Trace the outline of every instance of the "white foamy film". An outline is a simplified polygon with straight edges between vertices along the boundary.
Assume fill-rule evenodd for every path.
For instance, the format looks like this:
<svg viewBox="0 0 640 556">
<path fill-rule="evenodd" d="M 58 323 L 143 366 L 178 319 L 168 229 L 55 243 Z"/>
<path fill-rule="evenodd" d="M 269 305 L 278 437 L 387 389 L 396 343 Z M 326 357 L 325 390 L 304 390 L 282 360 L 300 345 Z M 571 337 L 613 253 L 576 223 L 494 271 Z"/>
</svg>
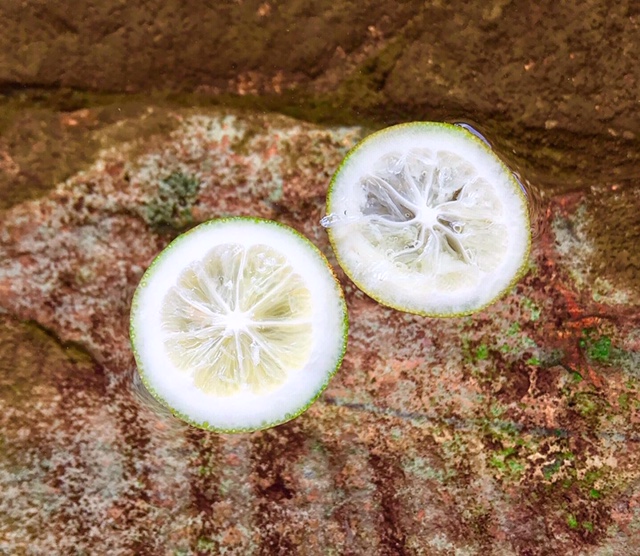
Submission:
<svg viewBox="0 0 640 556">
<path fill-rule="evenodd" d="M 133 340 L 141 372 L 152 390 L 175 411 L 198 425 L 225 430 L 254 429 L 284 421 L 304 409 L 321 390 L 333 371 L 344 349 L 346 339 L 343 334 L 346 307 L 339 286 L 321 254 L 308 242 L 286 227 L 264 221 L 233 219 L 226 221 L 212 221 L 201 225 L 179 238 L 167 248 L 145 275 L 134 300 L 132 319 L 133 328 L 136 332 Z M 312 304 L 311 322 L 313 339 L 308 360 L 303 367 L 290 373 L 284 382 L 265 393 L 256 394 L 246 387 L 237 393 L 226 396 L 217 396 L 205 393 L 195 385 L 191 373 L 183 372 L 172 364 L 164 349 L 161 313 L 161 302 L 170 288 L 176 284 L 181 271 L 193 262 L 201 259 L 212 247 L 231 241 L 247 247 L 257 244 L 268 245 L 280 251 L 297 274 L 301 276 L 311 294 Z"/>
<path fill-rule="evenodd" d="M 512 174 L 479 139 L 459 127 L 445 124 L 412 124 L 388 129 L 371 136 L 354 149 L 333 178 L 328 203 L 329 214 L 321 222 L 327 229 L 341 264 L 349 276 L 367 293 L 383 303 L 413 312 L 432 314 L 468 313 L 490 302 L 506 288 L 524 264 L 530 238 L 530 228 L 525 198 Z"/>
</svg>

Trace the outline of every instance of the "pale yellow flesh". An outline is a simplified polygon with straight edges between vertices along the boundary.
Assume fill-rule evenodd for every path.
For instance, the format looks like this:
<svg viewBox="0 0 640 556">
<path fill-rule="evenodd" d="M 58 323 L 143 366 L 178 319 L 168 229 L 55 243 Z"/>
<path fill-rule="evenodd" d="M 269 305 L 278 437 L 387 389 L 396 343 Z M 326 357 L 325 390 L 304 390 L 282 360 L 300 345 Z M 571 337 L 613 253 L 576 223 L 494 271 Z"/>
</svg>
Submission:
<svg viewBox="0 0 640 556">
<path fill-rule="evenodd" d="M 261 393 L 282 383 L 290 373 L 302 368 L 309 358 L 312 344 L 311 295 L 300 276 L 294 272 L 284 256 L 267 245 L 244 246 L 231 243 L 214 247 L 199 261 L 194 262 L 182 271 L 175 286 L 169 290 L 162 302 L 161 315 L 165 349 L 172 363 L 179 369 L 193 374 L 194 384 L 203 391 L 216 395 L 230 395 L 247 388 L 256 393 Z"/>
</svg>

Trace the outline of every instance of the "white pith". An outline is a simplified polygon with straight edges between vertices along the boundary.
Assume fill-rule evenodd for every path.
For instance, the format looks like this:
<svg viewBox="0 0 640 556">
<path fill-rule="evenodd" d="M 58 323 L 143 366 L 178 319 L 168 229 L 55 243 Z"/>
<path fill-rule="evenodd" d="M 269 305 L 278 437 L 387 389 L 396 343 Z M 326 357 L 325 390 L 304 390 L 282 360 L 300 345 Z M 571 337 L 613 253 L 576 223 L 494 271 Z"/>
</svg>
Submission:
<svg viewBox="0 0 640 556">
<path fill-rule="evenodd" d="M 259 428 L 282 421 L 302 410 L 319 392 L 339 363 L 345 343 L 345 308 L 340 289 L 324 259 L 306 240 L 288 228 L 263 221 L 232 219 L 203 224 L 179 239 L 161 254 L 145 276 L 136 295 L 132 316 L 133 341 L 142 374 L 155 393 L 175 411 L 195 423 L 226 430 Z M 220 269 L 220 283 L 214 284 L 201 269 L 207 264 L 212 272 Z M 239 354 L 241 362 L 234 369 L 230 364 Z M 271 267 L 262 269 L 264 260 L 270 261 Z M 269 308 L 276 311 L 274 318 L 269 318 Z M 261 253 L 263 262 L 255 262 Z"/>
<path fill-rule="evenodd" d="M 513 175 L 482 142 L 465 130 L 450 125 L 419 123 L 389 128 L 365 140 L 351 152 L 334 177 L 328 201 L 329 216 L 325 220 L 336 253 L 345 271 L 361 289 L 382 303 L 416 313 L 438 315 L 469 313 L 489 303 L 505 290 L 521 270 L 528 254 L 530 230 L 526 201 Z"/>
</svg>

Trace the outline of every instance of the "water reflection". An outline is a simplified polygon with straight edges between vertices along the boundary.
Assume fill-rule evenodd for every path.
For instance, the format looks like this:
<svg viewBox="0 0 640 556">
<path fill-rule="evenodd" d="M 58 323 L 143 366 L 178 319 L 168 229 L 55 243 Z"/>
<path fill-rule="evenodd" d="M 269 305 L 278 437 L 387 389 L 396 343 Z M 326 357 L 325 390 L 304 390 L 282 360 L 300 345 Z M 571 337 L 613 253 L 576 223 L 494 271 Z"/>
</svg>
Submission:
<svg viewBox="0 0 640 556">
<path fill-rule="evenodd" d="M 142 381 L 139 373 L 135 367 L 131 369 L 130 378 L 128 382 L 129 392 L 132 396 L 137 406 L 148 410 L 158 417 L 166 427 L 159 427 L 158 433 L 160 436 L 173 437 L 177 434 L 187 429 L 188 425 L 174 416 L 169 409 L 153 397 Z"/>
<path fill-rule="evenodd" d="M 509 169 L 523 192 L 527 198 L 531 225 L 532 239 L 534 240 L 541 236 L 545 230 L 547 224 L 543 209 L 543 200 L 544 196 L 542 184 L 534 183 L 525 177 L 526 173 L 511 157 L 495 148 L 495 145 L 487 137 L 476 122 L 456 120 L 452 120 L 450 123 L 463 128 L 471 133 L 482 141 L 493 150 L 493 151 Z"/>
</svg>

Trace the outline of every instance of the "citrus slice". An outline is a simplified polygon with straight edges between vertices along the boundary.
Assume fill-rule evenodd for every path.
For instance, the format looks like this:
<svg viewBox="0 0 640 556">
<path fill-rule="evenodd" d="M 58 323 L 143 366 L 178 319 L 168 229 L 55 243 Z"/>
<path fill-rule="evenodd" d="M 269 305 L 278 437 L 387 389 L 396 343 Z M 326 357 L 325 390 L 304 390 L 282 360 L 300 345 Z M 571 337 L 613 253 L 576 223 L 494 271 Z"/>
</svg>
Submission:
<svg viewBox="0 0 640 556">
<path fill-rule="evenodd" d="M 530 246 L 530 223 L 526 199 L 519 182 L 485 142 L 463 127 L 442 123 L 418 122 L 394 126 L 368 136 L 350 151 L 332 178 L 327 199 L 327 216 L 322 219 L 341 267 L 358 287 L 380 303 L 403 311 L 429 316 L 454 316 L 472 313 L 490 304 L 506 291 L 524 273 Z"/>
<path fill-rule="evenodd" d="M 147 389 L 177 416 L 198 427 L 228 432 L 250 431 L 277 425 L 302 413 L 322 392 L 340 364 L 346 348 L 347 316 L 343 293 L 326 260 L 319 250 L 304 237 L 289 227 L 270 221 L 238 217 L 209 221 L 180 236 L 158 255 L 144 275 L 134 295 L 131 314 L 131 340 L 140 375 Z"/>
</svg>

